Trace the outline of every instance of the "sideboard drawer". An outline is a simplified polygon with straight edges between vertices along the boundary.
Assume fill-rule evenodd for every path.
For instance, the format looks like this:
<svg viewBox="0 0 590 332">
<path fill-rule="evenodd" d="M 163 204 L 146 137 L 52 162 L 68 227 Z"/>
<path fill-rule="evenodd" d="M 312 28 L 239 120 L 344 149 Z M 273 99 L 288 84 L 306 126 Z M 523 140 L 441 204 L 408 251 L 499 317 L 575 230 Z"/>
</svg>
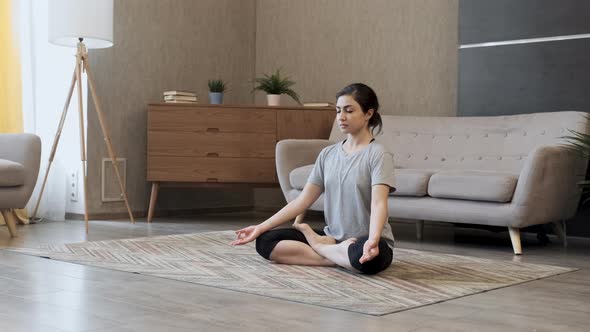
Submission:
<svg viewBox="0 0 590 332">
<path fill-rule="evenodd" d="M 244 108 L 234 109 L 228 108 L 184 107 L 158 106 L 151 109 L 148 116 L 148 130 L 153 131 L 183 131 L 206 132 L 228 132 L 251 133 L 276 133 L 276 112 L 265 110 L 250 109 Z"/>
<path fill-rule="evenodd" d="M 172 156 L 160 156 L 148 155 L 148 181 L 198 182 L 219 182 L 242 183 L 276 183 L 275 160 L 271 159 L 245 158 L 218 158 L 196 157 Z"/>
<path fill-rule="evenodd" d="M 169 156 L 218 157 L 251 158 L 274 158 L 275 154 L 276 137 L 274 133 L 243 133 L 183 132 L 161 131 L 150 131 L 148 134 L 148 155 Z"/>
</svg>

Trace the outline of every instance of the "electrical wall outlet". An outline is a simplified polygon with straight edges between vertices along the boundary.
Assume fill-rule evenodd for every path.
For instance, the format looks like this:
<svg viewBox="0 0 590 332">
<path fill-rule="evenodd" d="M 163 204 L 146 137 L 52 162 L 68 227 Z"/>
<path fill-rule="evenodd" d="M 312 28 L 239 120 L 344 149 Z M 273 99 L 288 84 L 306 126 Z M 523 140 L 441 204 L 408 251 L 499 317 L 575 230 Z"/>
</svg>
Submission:
<svg viewBox="0 0 590 332">
<path fill-rule="evenodd" d="M 78 171 L 76 170 L 77 171 L 73 171 L 70 173 L 69 186 L 69 196 L 71 201 L 73 202 L 77 202 L 78 200 Z"/>
</svg>

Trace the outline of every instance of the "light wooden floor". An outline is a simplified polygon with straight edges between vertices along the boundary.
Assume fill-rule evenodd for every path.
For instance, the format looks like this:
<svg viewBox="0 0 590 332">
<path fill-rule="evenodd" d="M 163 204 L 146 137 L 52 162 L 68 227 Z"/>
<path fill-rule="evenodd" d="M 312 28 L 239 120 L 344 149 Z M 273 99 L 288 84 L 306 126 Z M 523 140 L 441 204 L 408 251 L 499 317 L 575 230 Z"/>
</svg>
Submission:
<svg viewBox="0 0 590 332">
<path fill-rule="evenodd" d="M 499 331 L 588 331 L 590 322 L 590 240 L 570 238 L 569 248 L 565 249 L 553 238 L 554 244 L 539 246 L 533 234 L 523 239 L 524 255 L 516 258 L 512 254 L 508 234 L 458 228 L 437 224 L 426 224 L 423 242 L 416 241 L 413 224 L 393 223 L 397 247 L 419 249 L 506 260 L 519 259 L 525 262 L 552 264 L 582 268 L 576 272 L 379 317 L 365 315 L 152 277 L 88 267 L 22 255 L 0 250 L 0 331 L 215 331 Z M 93 221 L 89 237 L 85 237 L 83 221 L 50 222 L 18 227 L 19 237 L 11 240 L 5 227 L 0 227 L 0 247 L 28 247 L 46 243 L 65 243 L 233 229 L 262 220 L 266 215 L 246 213 L 242 214 L 223 214 L 193 217 L 158 219 L 150 226 L 142 219 L 135 225 L 119 221 Z"/>
</svg>

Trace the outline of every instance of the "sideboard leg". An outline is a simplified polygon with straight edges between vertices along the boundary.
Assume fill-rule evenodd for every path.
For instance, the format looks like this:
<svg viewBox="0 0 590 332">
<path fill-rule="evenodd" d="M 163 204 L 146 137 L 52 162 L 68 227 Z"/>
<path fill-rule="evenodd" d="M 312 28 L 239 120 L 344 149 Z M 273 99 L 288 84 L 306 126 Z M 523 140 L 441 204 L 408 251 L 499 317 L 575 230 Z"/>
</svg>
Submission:
<svg viewBox="0 0 590 332">
<path fill-rule="evenodd" d="M 153 216 L 153 215 L 155 208 L 158 192 L 160 184 L 159 182 L 153 182 L 152 185 L 150 201 L 148 213 L 147 222 L 151 223 Z"/>
</svg>

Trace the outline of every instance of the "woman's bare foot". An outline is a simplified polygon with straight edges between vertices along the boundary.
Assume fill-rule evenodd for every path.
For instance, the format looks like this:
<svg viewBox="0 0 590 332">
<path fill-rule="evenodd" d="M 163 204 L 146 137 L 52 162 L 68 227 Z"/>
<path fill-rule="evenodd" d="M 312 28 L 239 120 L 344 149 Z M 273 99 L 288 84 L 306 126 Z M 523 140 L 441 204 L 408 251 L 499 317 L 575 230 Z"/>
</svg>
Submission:
<svg viewBox="0 0 590 332">
<path fill-rule="evenodd" d="M 310 246 L 317 252 L 319 247 L 323 245 L 331 245 L 336 244 L 336 240 L 334 238 L 327 236 L 322 236 L 316 233 L 308 224 L 304 223 L 293 223 L 293 227 L 303 233 Z"/>
<path fill-rule="evenodd" d="M 358 240 L 355 238 L 351 238 L 337 244 L 335 239 L 331 237 L 318 235 L 308 224 L 302 223 L 296 223 L 292 226 L 301 232 L 302 232 L 312 249 L 319 255 L 332 263 L 350 270 L 358 272 L 351 266 L 348 255 L 348 247 Z"/>
</svg>

